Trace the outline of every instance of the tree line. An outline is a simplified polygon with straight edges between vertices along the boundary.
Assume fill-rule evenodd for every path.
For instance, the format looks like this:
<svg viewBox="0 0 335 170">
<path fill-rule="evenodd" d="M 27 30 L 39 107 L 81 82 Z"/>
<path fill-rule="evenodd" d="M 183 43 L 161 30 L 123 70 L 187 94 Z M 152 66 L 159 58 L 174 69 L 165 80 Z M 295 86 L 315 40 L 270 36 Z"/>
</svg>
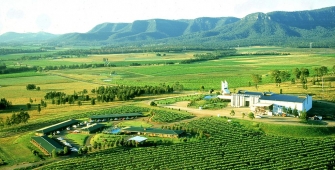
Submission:
<svg viewBox="0 0 335 170">
<path fill-rule="evenodd" d="M 69 95 L 63 92 L 59 92 L 55 91 L 47 92 L 44 97 L 45 100 L 52 100 L 52 104 L 60 105 L 68 103 L 69 104 L 76 104 L 80 106 L 82 101 L 91 101 L 91 105 L 95 105 L 96 101 L 101 102 L 111 102 L 116 100 L 125 101 L 133 99 L 144 94 L 150 95 L 154 95 L 170 93 L 174 92 L 174 86 L 178 91 L 183 89 L 182 84 L 176 83 L 172 87 L 169 85 L 162 84 L 159 86 L 149 86 L 147 85 L 142 87 L 138 86 L 126 86 L 122 85 L 118 86 L 100 86 L 91 90 L 91 94 L 92 93 L 96 95 L 94 97 L 87 95 L 88 91 L 85 89 L 79 92 L 74 92 L 73 94 Z"/>
<path fill-rule="evenodd" d="M 0 48 L 0 55 L 14 54 L 21 53 L 30 53 L 43 52 L 47 50 L 42 49 L 20 49 L 4 48 Z"/>
<path fill-rule="evenodd" d="M 185 46 L 181 45 L 151 46 L 146 46 L 148 47 L 142 46 L 133 45 L 131 46 L 116 46 L 112 45 L 114 46 L 106 46 L 102 47 L 99 49 L 73 49 L 64 51 L 60 51 L 54 54 L 59 55 L 70 55 L 81 56 L 85 56 L 93 54 L 112 54 L 131 53 L 135 53 L 156 52 L 182 52 L 186 50 L 212 51 L 217 50 L 224 50 L 224 48 L 218 46 L 216 47 L 209 46 L 195 45 L 189 46 L 191 45 Z"/>
<path fill-rule="evenodd" d="M 237 55 L 237 50 L 235 49 L 224 49 L 226 50 L 222 50 L 210 53 L 200 54 L 194 54 L 193 56 L 194 58 L 189 59 L 180 61 L 180 64 L 188 64 L 196 62 L 206 61 L 210 60 L 214 60 L 229 56 L 233 56 Z"/>
<path fill-rule="evenodd" d="M 0 117 L 0 127 L 5 127 L 15 125 L 22 123 L 27 123 L 30 117 L 29 113 L 25 111 L 20 111 L 20 113 L 13 113 L 9 118 L 8 115 L 4 121 L 4 119 Z"/>
</svg>

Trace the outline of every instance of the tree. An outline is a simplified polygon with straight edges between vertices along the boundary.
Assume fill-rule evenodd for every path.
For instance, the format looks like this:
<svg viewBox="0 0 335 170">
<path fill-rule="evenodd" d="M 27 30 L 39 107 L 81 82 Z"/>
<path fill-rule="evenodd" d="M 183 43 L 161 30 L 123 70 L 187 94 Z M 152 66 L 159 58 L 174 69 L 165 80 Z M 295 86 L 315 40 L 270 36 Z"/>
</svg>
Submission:
<svg viewBox="0 0 335 170">
<path fill-rule="evenodd" d="M 274 82 L 275 83 L 276 83 L 278 87 L 281 82 L 282 82 L 280 76 L 280 71 L 278 70 L 274 70 L 272 71 L 271 72 L 271 78 Z"/>
<path fill-rule="evenodd" d="M 80 107 L 82 104 L 83 103 L 79 100 L 77 101 L 77 105 Z"/>
<path fill-rule="evenodd" d="M 280 76 L 279 74 L 281 81 L 282 82 L 289 80 L 291 75 L 290 74 L 289 72 L 285 71 L 280 71 Z"/>
<path fill-rule="evenodd" d="M 52 157 L 55 158 L 58 156 L 56 150 L 54 148 L 52 151 Z"/>
<path fill-rule="evenodd" d="M 36 88 L 37 91 L 40 91 L 40 87 L 38 85 Z"/>
<path fill-rule="evenodd" d="M 36 85 L 34 84 L 28 84 L 26 87 L 27 90 L 32 90 L 36 89 Z"/>
<path fill-rule="evenodd" d="M 37 106 L 37 110 L 40 114 L 41 110 L 41 105 L 39 103 Z"/>
<path fill-rule="evenodd" d="M 231 110 L 230 115 L 233 116 L 235 115 L 235 111 L 233 110 Z"/>
<path fill-rule="evenodd" d="M 0 109 L 6 109 L 12 106 L 12 103 L 4 98 L 1 98 L 0 101 Z"/>
<path fill-rule="evenodd" d="M 290 106 L 287 110 L 287 114 L 292 115 L 293 113 L 292 109 L 291 108 Z M 294 116 L 295 116 L 295 115 L 294 114 Z"/>
<path fill-rule="evenodd" d="M 26 105 L 28 110 L 31 109 L 31 103 L 27 103 Z"/>
<path fill-rule="evenodd" d="M 205 87 L 203 85 L 200 87 L 201 91 L 204 91 Z"/>
<path fill-rule="evenodd" d="M 88 92 L 87 89 L 83 89 L 82 93 L 85 94 L 89 93 Z"/>
<path fill-rule="evenodd" d="M 303 89 L 307 89 L 307 77 L 306 79 L 303 75 L 300 80 L 301 80 L 302 85 Z"/>
<path fill-rule="evenodd" d="M 29 113 L 27 112 L 22 111 L 16 116 L 20 119 L 20 123 L 27 123 L 30 117 Z"/>
<path fill-rule="evenodd" d="M 95 105 L 96 104 L 95 99 L 96 98 L 91 98 L 91 105 Z"/>
<path fill-rule="evenodd" d="M 323 66 L 319 67 L 315 67 L 314 70 L 314 74 L 317 78 L 317 82 L 319 80 L 318 77 L 320 77 L 320 78 L 327 74 L 328 72 L 328 68 L 326 66 Z"/>
<path fill-rule="evenodd" d="M 250 119 L 254 119 L 255 117 L 253 112 L 250 112 L 248 115 L 248 116 Z"/>
<path fill-rule="evenodd" d="M 292 110 L 292 114 L 295 116 L 299 116 L 298 110 L 295 108 Z"/>
<path fill-rule="evenodd" d="M 307 114 L 306 110 L 304 110 L 300 112 L 300 116 L 299 117 L 302 121 L 306 121 L 307 119 Z"/>
<path fill-rule="evenodd" d="M 43 107 L 47 107 L 47 102 L 43 102 Z"/>
<path fill-rule="evenodd" d="M 309 73 L 310 74 L 308 69 L 306 68 L 301 68 L 301 76 L 308 77 L 309 77 Z"/>
<path fill-rule="evenodd" d="M 301 70 L 300 72 L 299 68 L 295 68 L 294 70 L 293 68 L 293 73 L 296 79 L 300 79 L 301 74 Z"/>
<path fill-rule="evenodd" d="M 318 69 L 320 69 L 321 77 L 327 74 L 328 72 L 328 68 L 326 66 L 322 66 Z"/>
<path fill-rule="evenodd" d="M 150 106 L 157 106 L 157 104 L 153 101 L 151 101 L 150 104 Z"/>
<path fill-rule="evenodd" d="M 257 74 L 252 74 L 252 77 L 253 81 L 255 84 L 256 89 L 258 89 L 258 84 L 262 82 L 262 78 L 261 75 Z"/>
<path fill-rule="evenodd" d="M 67 146 L 65 146 L 63 151 L 65 156 L 66 155 L 69 153 L 69 150 Z"/>
</svg>

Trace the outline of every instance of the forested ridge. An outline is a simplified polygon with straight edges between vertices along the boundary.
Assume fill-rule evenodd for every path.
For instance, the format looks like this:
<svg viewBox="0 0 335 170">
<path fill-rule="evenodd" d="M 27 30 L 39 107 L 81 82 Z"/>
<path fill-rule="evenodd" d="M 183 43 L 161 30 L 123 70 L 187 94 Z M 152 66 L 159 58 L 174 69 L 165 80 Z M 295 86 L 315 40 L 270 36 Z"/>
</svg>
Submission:
<svg viewBox="0 0 335 170">
<path fill-rule="evenodd" d="M 100 45 L 98 46 L 120 45 L 129 46 L 134 45 L 143 46 L 151 44 L 160 44 L 167 45 L 171 44 L 178 45 L 188 45 L 201 44 L 205 46 L 223 46 L 227 47 L 238 46 L 267 45 L 287 46 L 302 47 L 302 48 L 309 47 L 309 43 L 313 41 L 313 47 L 335 47 L 335 42 L 333 41 L 335 34 L 335 7 L 321 8 L 323 9 L 301 11 L 289 12 L 278 11 L 266 13 L 256 13 L 250 14 L 242 18 L 230 17 L 220 17 L 216 18 L 204 17 L 193 19 L 174 20 L 160 19 L 139 20 L 131 23 L 103 23 L 96 26 L 86 33 L 70 33 L 54 36 L 47 34 L 37 34 L 29 40 L 32 42 L 42 42 L 49 45 Z M 19 36 L 13 33 L 7 33 L 0 36 L 0 43 L 19 42 L 23 39 L 27 42 L 32 33 L 26 35 L 26 39 L 24 34 L 20 34 L 20 38 L 14 38 Z M 38 39 L 35 37 L 44 37 Z"/>
</svg>

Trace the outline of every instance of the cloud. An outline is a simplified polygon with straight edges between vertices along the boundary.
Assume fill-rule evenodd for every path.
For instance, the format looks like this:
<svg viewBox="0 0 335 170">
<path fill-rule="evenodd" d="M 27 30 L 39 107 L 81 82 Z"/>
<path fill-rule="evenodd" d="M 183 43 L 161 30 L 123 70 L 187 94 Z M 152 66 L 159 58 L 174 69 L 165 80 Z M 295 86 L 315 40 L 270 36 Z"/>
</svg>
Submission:
<svg viewBox="0 0 335 170">
<path fill-rule="evenodd" d="M 7 17 L 10 19 L 23 19 L 24 15 L 25 15 L 23 11 L 21 10 L 19 10 L 11 8 L 11 9 L 7 11 Z"/>
<path fill-rule="evenodd" d="M 36 24 L 40 31 L 44 31 L 48 30 L 51 24 L 51 20 L 49 16 L 46 14 L 40 14 L 36 19 Z"/>
</svg>

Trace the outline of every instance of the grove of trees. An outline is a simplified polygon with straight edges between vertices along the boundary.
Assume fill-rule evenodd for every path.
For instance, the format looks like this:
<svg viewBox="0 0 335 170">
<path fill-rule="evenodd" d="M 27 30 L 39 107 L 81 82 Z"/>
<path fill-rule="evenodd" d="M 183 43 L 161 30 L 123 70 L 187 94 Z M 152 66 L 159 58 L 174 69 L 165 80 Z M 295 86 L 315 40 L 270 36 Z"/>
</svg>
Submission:
<svg viewBox="0 0 335 170">
<path fill-rule="evenodd" d="M 1 98 L 0 101 L 0 109 L 6 109 L 10 107 L 11 105 L 12 107 L 12 103 L 4 98 Z"/>
<path fill-rule="evenodd" d="M 18 124 L 23 123 L 27 123 L 30 117 L 29 113 L 25 111 L 21 111 L 18 113 L 14 113 L 9 117 L 7 116 L 5 120 L 2 118 L 0 118 L 0 127 L 9 126 Z"/>
</svg>

